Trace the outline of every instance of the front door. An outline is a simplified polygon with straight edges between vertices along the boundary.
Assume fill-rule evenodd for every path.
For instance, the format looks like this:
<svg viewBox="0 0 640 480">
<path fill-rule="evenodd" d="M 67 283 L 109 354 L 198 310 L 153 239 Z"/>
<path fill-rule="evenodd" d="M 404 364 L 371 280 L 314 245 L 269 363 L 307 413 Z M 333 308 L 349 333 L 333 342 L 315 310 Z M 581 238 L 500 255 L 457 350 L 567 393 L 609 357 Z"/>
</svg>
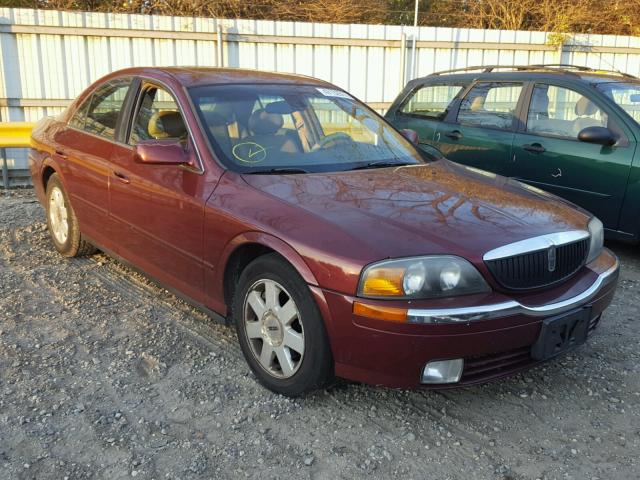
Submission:
<svg viewBox="0 0 640 480">
<path fill-rule="evenodd" d="M 158 165 L 135 163 L 134 158 L 134 147 L 140 140 L 161 139 L 173 139 L 181 144 L 188 153 L 194 156 L 194 166 L 199 164 L 179 107 L 173 97 L 165 88 L 148 83 L 142 85 L 134 111 L 127 144 L 118 144 L 114 149 L 110 182 L 110 214 L 119 228 L 119 255 L 137 266 L 154 278 L 201 303 L 204 299 L 203 236 L 204 204 L 210 193 L 201 173 L 195 169 L 178 165 Z"/>
<path fill-rule="evenodd" d="M 508 176 L 511 172 L 511 147 L 517 122 L 517 111 L 523 87 L 522 83 L 488 82 L 479 82 L 473 86 L 461 101 L 455 118 L 448 118 L 438 126 L 435 136 L 435 144 L 447 158 L 456 162 Z"/>
<path fill-rule="evenodd" d="M 515 135 L 513 147 L 514 177 L 569 200 L 595 214 L 610 229 L 617 229 L 620 210 L 623 202 L 635 143 L 608 111 L 597 100 L 589 98 L 587 93 L 582 93 L 566 87 L 539 83 L 532 90 L 525 129 Z M 606 146 L 578 141 L 578 132 L 589 126 L 606 126 L 620 138 L 614 146 Z"/>
<path fill-rule="evenodd" d="M 418 133 L 419 139 L 419 147 L 426 149 L 425 145 L 433 144 L 435 133 L 440 123 L 446 116 L 453 102 L 466 86 L 462 83 L 454 83 L 450 84 L 429 84 L 423 85 L 413 91 L 398 109 L 387 118 L 399 129 L 411 129 Z"/>
</svg>

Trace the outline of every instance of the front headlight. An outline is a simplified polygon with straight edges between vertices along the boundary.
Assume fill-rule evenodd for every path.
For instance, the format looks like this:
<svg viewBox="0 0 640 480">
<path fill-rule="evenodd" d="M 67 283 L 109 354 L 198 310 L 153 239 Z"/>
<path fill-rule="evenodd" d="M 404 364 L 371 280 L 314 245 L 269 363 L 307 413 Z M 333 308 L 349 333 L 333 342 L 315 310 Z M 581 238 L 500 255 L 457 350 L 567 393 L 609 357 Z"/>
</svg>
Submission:
<svg viewBox="0 0 640 480">
<path fill-rule="evenodd" d="M 403 259 L 382 261 L 368 266 L 363 270 L 358 289 L 358 296 L 372 298 L 391 298 L 418 299 L 481 293 L 490 291 L 489 287 L 482 276 L 471 263 L 464 259 L 456 256 L 442 255 L 444 256 L 428 256 Z"/>
<path fill-rule="evenodd" d="M 602 252 L 604 240 L 604 231 L 602 222 L 596 217 L 593 217 L 590 221 L 588 225 L 588 229 L 590 234 L 590 241 L 589 252 L 586 263 L 589 263 L 597 258 L 600 254 Z"/>
</svg>

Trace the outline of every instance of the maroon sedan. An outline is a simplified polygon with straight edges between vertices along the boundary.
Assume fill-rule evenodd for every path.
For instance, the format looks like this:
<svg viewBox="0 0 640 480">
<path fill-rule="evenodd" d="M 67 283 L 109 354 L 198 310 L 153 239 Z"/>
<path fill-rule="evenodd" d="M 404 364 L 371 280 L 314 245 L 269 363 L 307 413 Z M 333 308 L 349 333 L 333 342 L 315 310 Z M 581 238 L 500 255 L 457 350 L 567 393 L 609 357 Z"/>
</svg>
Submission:
<svg viewBox="0 0 640 480">
<path fill-rule="evenodd" d="M 368 383 L 400 387 L 468 385 L 509 374 L 555 356 L 585 342 L 613 297 L 618 277 L 618 260 L 604 245 L 600 220 L 553 196 L 511 180 L 419 152 L 410 141 L 369 108 L 332 84 L 305 77 L 236 70 L 176 68 L 138 68 L 116 72 L 91 85 L 60 117 L 42 120 L 34 130 L 30 166 L 38 197 L 46 208 L 48 225 L 55 248 L 64 256 L 86 255 L 98 248 L 137 268 L 219 320 L 234 324 L 247 362 L 260 381 L 274 391 L 293 396 L 325 385 L 335 376 Z"/>
</svg>

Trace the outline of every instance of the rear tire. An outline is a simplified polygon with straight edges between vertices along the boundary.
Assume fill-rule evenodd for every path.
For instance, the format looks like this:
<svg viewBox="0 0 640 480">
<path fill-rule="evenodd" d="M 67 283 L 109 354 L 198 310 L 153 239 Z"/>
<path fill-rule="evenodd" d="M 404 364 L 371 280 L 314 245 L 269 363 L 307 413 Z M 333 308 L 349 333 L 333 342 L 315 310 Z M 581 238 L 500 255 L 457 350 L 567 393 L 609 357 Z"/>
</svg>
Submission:
<svg viewBox="0 0 640 480">
<path fill-rule="evenodd" d="M 322 317 L 307 285 L 294 268 L 276 254 L 268 254 L 255 259 L 241 273 L 232 304 L 231 315 L 234 321 L 240 345 L 247 362 L 261 384 L 274 392 L 288 396 L 298 396 L 329 385 L 333 377 L 333 360 Z"/>
<path fill-rule="evenodd" d="M 66 257 L 72 257 L 90 255 L 96 252 L 96 248 L 82 237 L 77 218 L 70 203 L 66 192 L 58 175 L 59 174 L 53 173 L 47 182 L 45 207 L 47 219 L 47 225 L 51 238 L 56 249 L 60 254 Z"/>
</svg>

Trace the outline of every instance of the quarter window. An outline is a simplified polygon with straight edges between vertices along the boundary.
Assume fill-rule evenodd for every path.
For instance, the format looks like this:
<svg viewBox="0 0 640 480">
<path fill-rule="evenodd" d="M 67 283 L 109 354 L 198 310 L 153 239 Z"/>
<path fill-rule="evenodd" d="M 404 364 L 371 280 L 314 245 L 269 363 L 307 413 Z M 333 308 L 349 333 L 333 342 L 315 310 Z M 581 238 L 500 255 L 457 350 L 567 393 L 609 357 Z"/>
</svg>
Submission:
<svg viewBox="0 0 640 480">
<path fill-rule="evenodd" d="M 590 99 L 575 91 L 566 88 L 550 85 L 539 84 L 534 87 L 531 99 L 527 119 L 527 131 L 531 133 L 577 139 L 578 134 L 582 129 L 592 126 L 607 126 L 608 116 L 594 103 Z"/>
<path fill-rule="evenodd" d="M 507 130 L 512 128 L 518 101 L 523 88 L 522 84 L 508 83 L 479 83 L 470 90 L 461 103 L 458 115 L 458 122 L 463 125 L 475 126 Z"/>
<path fill-rule="evenodd" d="M 434 119 L 443 119 L 445 116 L 452 102 L 464 87 L 463 85 L 426 85 L 417 90 L 399 111 L 402 113 L 422 117 Z"/>
<path fill-rule="evenodd" d="M 143 92 L 133 125 L 129 141 L 130 144 L 134 145 L 143 140 L 162 139 L 173 139 L 182 140 L 186 138 L 187 134 L 187 130 L 178 106 L 172 95 L 162 88 L 155 86 L 148 86 Z"/>
<path fill-rule="evenodd" d="M 115 131 L 118 119 L 126 96 L 130 85 L 130 79 L 118 79 L 107 83 L 99 88 L 92 94 L 89 106 L 84 123 L 84 130 L 91 133 L 113 140 L 115 137 Z"/>
</svg>

